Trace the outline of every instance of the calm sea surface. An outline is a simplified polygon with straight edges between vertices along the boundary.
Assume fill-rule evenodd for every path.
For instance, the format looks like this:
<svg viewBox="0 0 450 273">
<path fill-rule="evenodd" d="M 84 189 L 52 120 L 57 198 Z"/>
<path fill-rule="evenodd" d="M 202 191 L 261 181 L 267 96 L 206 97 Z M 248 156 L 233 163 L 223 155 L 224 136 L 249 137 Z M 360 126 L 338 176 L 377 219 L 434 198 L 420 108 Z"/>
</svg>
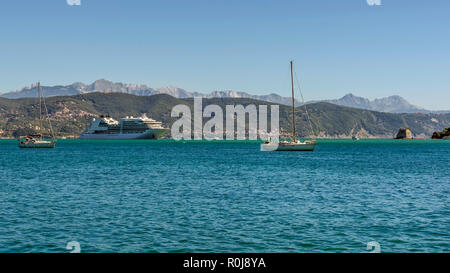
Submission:
<svg viewBox="0 0 450 273">
<path fill-rule="evenodd" d="M 70 240 L 80 242 L 82 252 L 367 252 L 366 246 L 369 241 L 379 242 L 382 252 L 450 252 L 450 141 L 338 140 L 320 140 L 315 152 L 260 152 L 259 144 L 250 142 L 203 142 L 145 141 L 98 141 L 60 140 L 54 150 L 19 149 L 15 140 L 2 140 L 0 146 L 0 252 L 68 252 L 65 247 Z"/>
</svg>

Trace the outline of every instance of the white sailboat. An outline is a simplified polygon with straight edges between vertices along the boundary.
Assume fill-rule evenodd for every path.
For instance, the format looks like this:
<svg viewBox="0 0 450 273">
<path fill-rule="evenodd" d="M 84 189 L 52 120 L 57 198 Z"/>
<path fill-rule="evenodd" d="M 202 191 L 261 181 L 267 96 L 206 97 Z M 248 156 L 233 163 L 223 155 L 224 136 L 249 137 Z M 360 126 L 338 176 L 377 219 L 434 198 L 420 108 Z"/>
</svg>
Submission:
<svg viewBox="0 0 450 273">
<path fill-rule="evenodd" d="M 264 151 L 314 151 L 316 144 L 316 140 L 310 140 L 302 141 L 296 138 L 295 117 L 295 109 L 294 86 L 293 62 L 293 61 L 290 62 L 291 74 L 292 98 L 292 124 L 293 126 L 292 130 L 292 134 L 288 135 L 280 135 L 288 138 L 285 140 L 277 142 L 270 139 L 266 142 L 261 145 L 261 150 Z M 308 116 L 309 121 L 309 116 L 307 110 L 306 113 Z"/>
<path fill-rule="evenodd" d="M 56 138 L 55 140 L 53 129 L 50 120 L 48 116 L 48 111 L 45 103 L 45 99 L 41 95 L 41 91 L 40 82 L 38 82 L 38 87 L 39 109 L 39 130 L 42 131 L 42 102 L 44 103 L 44 107 L 46 112 L 47 119 L 49 123 L 50 131 L 52 137 L 50 141 L 48 140 L 44 140 L 42 133 L 39 132 L 35 134 L 28 135 L 19 139 L 19 148 L 54 148 L 56 143 Z"/>
</svg>

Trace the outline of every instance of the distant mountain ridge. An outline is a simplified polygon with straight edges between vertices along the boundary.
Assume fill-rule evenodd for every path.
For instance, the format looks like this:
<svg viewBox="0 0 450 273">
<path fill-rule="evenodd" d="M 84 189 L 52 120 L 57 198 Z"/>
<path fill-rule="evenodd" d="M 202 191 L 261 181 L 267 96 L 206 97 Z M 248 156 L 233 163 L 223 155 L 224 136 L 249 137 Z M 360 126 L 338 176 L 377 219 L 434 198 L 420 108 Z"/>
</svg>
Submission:
<svg viewBox="0 0 450 273">
<path fill-rule="evenodd" d="M 249 98 L 276 103 L 288 105 L 291 104 L 291 97 L 283 97 L 277 94 L 261 95 L 252 95 L 245 92 L 240 92 L 231 90 L 221 91 L 214 91 L 207 94 L 196 92 L 190 92 L 178 87 L 171 86 L 156 88 L 152 88 L 145 85 L 132 84 L 116 83 L 104 79 L 100 79 L 88 85 L 78 82 L 65 86 L 42 86 L 43 91 L 43 96 L 47 97 L 62 96 L 68 96 L 96 92 L 106 92 L 104 93 L 114 92 L 130 94 L 140 96 L 149 96 L 157 94 L 167 94 L 177 98 L 189 98 L 193 97 L 216 98 Z M 31 97 L 37 97 L 37 85 L 33 85 L 17 91 L 9 92 L 0 95 L 0 97 L 12 99 L 15 99 Z M 296 101 L 297 106 L 302 104 L 298 101 Z"/>
<path fill-rule="evenodd" d="M 115 83 L 104 79 L 100 79 L 88 85 L 78 82 L 65 86 L 43 86 L 43 94 L 45 97 L 64 96 L 69 96 L 94 92 L 100 92 L 107 93 L 114 92 L 123 93 L 140 96 L 149 96 L 159 94 L 167 94 L 177 98 L 190 98 L 194 97 L 213 98 L 246 98 L 286 105 L 290 105 L 292 102 L 290 97 L 283 97 L 274 93 L 267 95 L 252 95 L 245 92 L 240 92 L 231 90 L 223 91 L 215 91 L 208 93 L 190 92 L 184 89 L 172 86 L 156 88 L 152 88 L 145 85 L 133 84 Z M 326 102 L 338 105 L 363 109 L 382 112 L 397 113 L 410 113 L 421 112 L 428 113 L 433 112 L 423 108 L 413 105 L 400 96 L 392 96 L 371 101 L 366 98 L 356 96 L 350 93 L 339 99 L 306 102 L 307 104 L 319 102 Z M 37 86 L 33 85 L 20 90 L 1 94 L 0 97 L 12 99 L 16 99 L 37 96 Z M 302 105 L 301 101 L 296 100 L 296 106 Z M 439 111 L 444 113 L 449 111 Z"/>
<path fill-rule="evenodd" d="M 387 97 L 378 99 L 371 101 L 367 98 L 359 97 L 350 93 L 339 99 L 335 100 L 328 100 L 324 101 L 327 102 L 338 105 L 357 108 L 376 111 L 382 112 L 399 113 L 429 112 L 432 112 L 425 109 L 411 104 L 403 98 L 397 95 Z"/>
</svg>

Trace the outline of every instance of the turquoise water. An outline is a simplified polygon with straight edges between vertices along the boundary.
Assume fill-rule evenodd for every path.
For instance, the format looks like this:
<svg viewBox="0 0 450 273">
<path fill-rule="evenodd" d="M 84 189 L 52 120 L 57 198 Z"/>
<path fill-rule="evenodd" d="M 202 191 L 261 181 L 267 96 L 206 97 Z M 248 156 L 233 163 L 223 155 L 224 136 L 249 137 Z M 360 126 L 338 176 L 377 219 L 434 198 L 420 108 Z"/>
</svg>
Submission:
<svg viewBox="0 0 450 273">
<path fill-rule="evenodd" d="M 315 152 L 260 152 L 258 143 L 248 142 L 107 141 L 60 140 L 54 150 L 18 149 L 16 141 L 0 140 L 0 252 L 68 252 L 65 247 L 70 240 L 80 242 L 82 252 L 367 252 L 366 243 L 377 240 L 383 252 L 450 252 L 450 141 L 338 140 L 321 140 Z"/>
</svg>

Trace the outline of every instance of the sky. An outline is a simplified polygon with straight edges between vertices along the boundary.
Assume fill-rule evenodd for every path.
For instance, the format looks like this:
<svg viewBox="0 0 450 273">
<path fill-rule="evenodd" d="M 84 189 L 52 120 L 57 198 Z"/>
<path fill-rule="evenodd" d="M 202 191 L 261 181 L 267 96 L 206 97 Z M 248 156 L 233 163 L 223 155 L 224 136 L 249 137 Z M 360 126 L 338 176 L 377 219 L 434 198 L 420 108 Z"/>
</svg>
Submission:
<svg viewBox="0 0 450 273">
<path fill-rule="evenodd" d="M 289 61 L 293 60 L 306 100 L 333 99 L 351 93 L 371 99 L 399 94 L 412 103 L 433 110 L 450 110 L 450 0 L 381 0 L 381 5 L 368 5 L 379 0 L 146 0 L 2 0 L 0 7 L 0 93 L 17 90 L 39 80 L 44 85 L 64 85 L 76 82 L 90 83 L 101 78 L 117 82 L 145 84 L 151 87 L 176 86 L 190 91 L 207 92 L 218 90 L 232 90 L 258 94 L 276 93 L 285 96 L 290 96 Z"/>
</svg>

